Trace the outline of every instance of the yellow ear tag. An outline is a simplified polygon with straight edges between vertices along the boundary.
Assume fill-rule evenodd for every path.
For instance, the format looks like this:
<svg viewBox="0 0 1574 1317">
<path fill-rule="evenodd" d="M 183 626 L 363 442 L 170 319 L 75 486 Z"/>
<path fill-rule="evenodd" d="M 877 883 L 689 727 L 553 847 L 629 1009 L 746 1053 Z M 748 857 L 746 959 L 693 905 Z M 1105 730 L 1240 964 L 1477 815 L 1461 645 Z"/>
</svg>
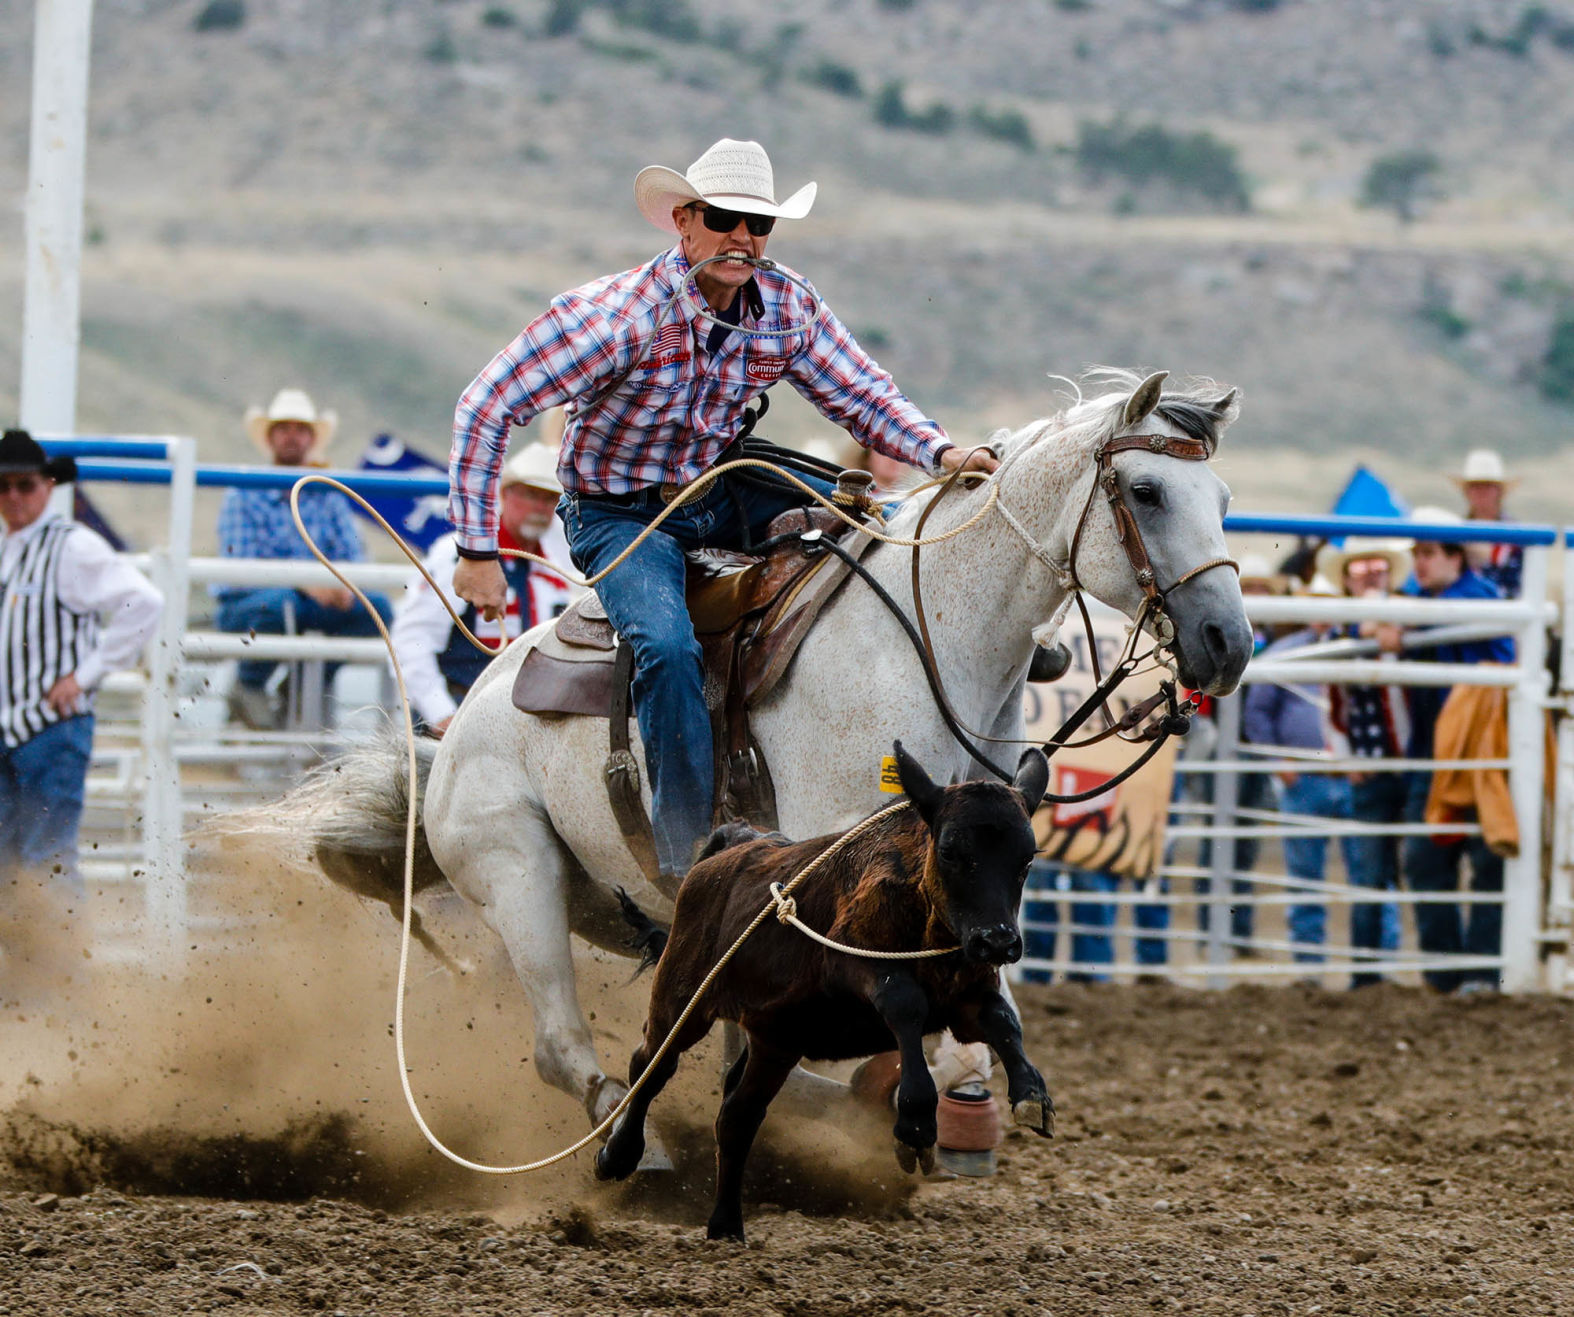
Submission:
<svg viewBox="0 0 1574 1317">
<path fill-rule="evenodd" d="M 902 794 L 904 790 L 899 777 L 896 758 L 890 755 L 882 756 L 879 786 L 881 792 L 889 794 Z"/>
</svg>

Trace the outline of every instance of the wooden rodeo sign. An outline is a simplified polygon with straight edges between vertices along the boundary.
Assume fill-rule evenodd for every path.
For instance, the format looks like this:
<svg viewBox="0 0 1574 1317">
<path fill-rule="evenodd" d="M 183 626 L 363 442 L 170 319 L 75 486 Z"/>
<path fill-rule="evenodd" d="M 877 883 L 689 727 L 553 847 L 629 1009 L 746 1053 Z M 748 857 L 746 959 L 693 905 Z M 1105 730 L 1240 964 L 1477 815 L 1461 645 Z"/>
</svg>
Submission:
<svg viewBox="0 0 1574 1317">
<path fill-rule="evenodd" d="M 1171 737 L 1143 769 L 1110 790 L 1074 804 L 1044 803 L 1033 817 L 1039 855 L 1067 866 L 1111 873 L 1141 881 L 1152 876 L 1161 864 L 1178 741 Z M 1060 635 L 1073 653 L 1073 664 L 1057 682 L 1027 686 L 1024 711 L 1029 739 L 1044 743 L 1097 687 L 1083 628 L 1067 626 Z M 1084 793 L 1112 780 L 1142 753 L 1148 743 L 1129 743 L 1114 736 L 1089 747 L 1060 749 L 1051 760 L 1050 794 L 1060 796 Z M 1119 660 L 1127 637 L 1128 620 L 1108 609 L 1093 608 L 1092 617 L 1100 670 L 1107 674 Z M 1163 673 L 1153 670 L 1126 678 L 1108 702 L 1114 718 L 1158 690 Z M 1104 729 L 1107 725 L 1101 713 L 1096 713 L 1072 740 Z"/>
</svg>

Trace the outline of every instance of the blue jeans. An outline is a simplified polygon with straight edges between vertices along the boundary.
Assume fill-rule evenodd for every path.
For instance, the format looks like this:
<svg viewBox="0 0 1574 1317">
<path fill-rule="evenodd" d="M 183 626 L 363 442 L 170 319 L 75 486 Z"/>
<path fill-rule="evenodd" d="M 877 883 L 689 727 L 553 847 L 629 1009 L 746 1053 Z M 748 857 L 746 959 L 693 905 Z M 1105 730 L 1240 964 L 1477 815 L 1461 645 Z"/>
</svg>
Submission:
<svg viewBox="0 0 1574 1317">
<path fill-rule="evenodd" d="M 702 691 L 701 652 L 685 602 L 685 551 L 703 548 L 739 549 L 760 540 L 773 517 L 808 500 L 796 487 L 776 488 L 724 477 L 702 497 L 687 502 L 595 589 L 614 628 L 634 649 L 633 699 L 653 797 L 652 823 L 661 871 L 680 875 L 688 871 L 696 843 L 710 833 L 713 815 L 714 757 L 710 719 Z M 610 564 L 664 508 L 654 489 L 627 496 L 565 495 L 558 505 L 576 568 L 590 577 Z M 832 490 L 830 482 L 801 477 L 828 496 Z"/>
<path fill-rule="evenodd" d="M 286 587 L 273 587 L 228 594 L 219 603 L 215 624 L 221 632 L 286 634 L 286 611 L 293 611 L 296 633 L 317 632 L 333 636 L 377 636 L 376 623 L 357 600 L 346 610 L 326 606 L 301 591 Z M 278 665 L 275 661 L 247 660 L 238 663 L 237 677 L 241 685 L 261 689 Z M 386 623 L 392 619 L 392 608 L 385 595 L 368 593 L 368 598 Z M 325 679 L 330 682 L 340 664 L 325 664 Z"/>
<path fill-rule="evenodd" d="M 1472 893 L 1502 893 L 1504 882 L 1503 859 L 1495 855 L 1479 835 L 1441 844 L 1429 835 L 1406 836 L 1403 851 L 1403 872 L 1406 883 L 1416 892 L 1458 891 L 1461 859 L 1469 858 Z M 1419 903 L 1414 906 L 1420 950 L 1428 954 L 1501 955 L 1501 904 L 1471 904 L 1462 910 L 1459 904 Z M 1440 991 L 1451 992 L 1468 982 L 1479 982 L 1495 987 L 1499 977 L 1494 969 L 1444 970 L 1423 971 L 1424 981 Z M 1406 789 L 1405 820 L 1423 822 L 1430 783 L 1430 774 L 1409 774 Z"/>
<path fill-rule="evenodd" d="M 1058 889 L 1091 894 L 1114 893 L 1122 880 L 1112 872 L 1075 869 L 1061 870 L 1040 860 L 1033 863 L 1022 910 L 1023 921 L 1039 926 L 1024 929 L 1024 953 L 1032 958 L 1054 959 L 1060 906 L 1054 896 Z M 1074 931 L 1071 935 L 1071 957 L 1079 963 L 1112 964 L 1114 960 L 1113 940 L 1107 931 Z M 1086 930 L 1112 930 L 1116 925 L 1118 906 L 1107 902 L 1081 902 L 1070 905 L 1070 922 Z M 1169 905 L 1157 903 L 1134 907 L 1134 925 L 1142 932 L 1161 933 L 1169 930 Z M 1135 960 L 1142 966 L 1163 966 L 1167 960 L 1166 941 L 1158 937 L 1140 937 L 1135 940 Z M 1096 982 L 1109 980 L 1107 974 L 1079 971 L 1067 975 L 1070 981 Z M 1023 979 L 1032 982 L 1049 982 L 1051 975 L 1044 970 L 1023 970 Z"/>
<path fill-rule="evenodd" d="M 1267 773 L 1243 773 L 1237 777 L 1237 802 L 1240 809 L 1266 809 L 1272 806 L 1272 793 Z M 1230 936 L 1233 941 L 1245 943 L 1252 939 L 1254 907 L 1245 903 L 1230 906 Z M 1250 872 L 1255 866 L 1260 847 L 1260 839 L 1256 837 L 1235 838 L 1232 850 L 1233 869 L 1239 872 Z M 1177 795 L 1180 782 L 1190 779 L 1197 800 L 1210 805 L 1214 799 L 1214 774 L 1194 774 L 1183 778 L 1177 774 Z M 1193 890 L 1200 899 L 1197 907 L 1199 931 L 1206 932 L 1209 927 L 1210 908 L 1207 902 L 1211 889 L 1211 879 L 1196 879 Z M 1211 867 L 1213 840 L 1205 837 L 1199 846 L 1198 867 Z M 1235 878 L 1231 884 L 1232 894 L 1249 896 L 1253 890 L 1253 883 Z"/>
<path fill-rule="evenodd" d="M 52 724 L 16 748 L 0 747 L 0 874 L 12 879 L 18 871 L 45 872 L 54 870 L 62 890 L 80 899 L 84 885 L 77 869 L 77 836 L 83 809 L 86 776 L 92 748 L 94 715 L 84 714 Z"/>
<path fill-rule="evenodd" d="M 1400 838 L 1391 836 L 1355 837 L 1347 851 L 1350 885 L 1381 892 L 1398 891 L 1400 883 Z M 1374 824 L 1394 824 L 1403 821 L 1406 789 L 1405 775 L 1394 773 L 1375 773 L 1351 786 L 1351 817 L 1357 821 Z M 1396 902 L 1374 902 L 1350 905 L 1350 938 L 1352 949 L 1388 953 L 1397 951 L 1401 942 L 1401 917 Z M 1378 982 L 1382 976 L 1374 973 L 1354 973 L 1351 987 L 1366 986 Z"/>
<path fill-rule="evenodd" d="M 1334 819 L 1349 819 L 1351 815 L 1351 790 L 1347 778 L 1329 774 L 1301 773 L 1289 784 L 1278 782 L 1281 809 L 1287 813 L 1316 816 Z M 1288 874 L 1293 877 L 1321 883 L 1325 878 L 1327 837 L 1310 835 L 1283 838 L 1283 847 Z M 1321 945 L 1326 941 L 1326 909 L 1324 904 L 1292 904 L 1287 912 L 1291 943 Z M 1343 836 L 1340 841 L 1347 869 L 1354 869 L 1352 838 Z M 1295 960 L 1310 962 L 1320 961 L 1322 957 L 1314 953 L 1296 952 Z"/>
</svg>

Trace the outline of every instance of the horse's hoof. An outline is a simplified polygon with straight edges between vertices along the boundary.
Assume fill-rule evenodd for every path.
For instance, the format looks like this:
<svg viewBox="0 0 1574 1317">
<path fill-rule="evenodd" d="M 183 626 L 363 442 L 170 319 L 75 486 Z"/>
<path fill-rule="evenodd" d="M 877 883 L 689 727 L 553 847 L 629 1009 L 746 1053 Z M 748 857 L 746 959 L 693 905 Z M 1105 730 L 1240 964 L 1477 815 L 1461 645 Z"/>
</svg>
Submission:
<svg viewBox="0 0 1574 1317">
<path fill-rule="evenodd" d="M 1032 1129 L 1043 1137 L 1052 1137 L 1055 1129 L 1055 1114 L 1052 1099 L 1047 1095 L 1025 1099 L 1014 1104 L 1012 1109 L 1013 1121 L 1017 1125 Z"/>
<path fill-rule="evenodd" d="M 707 1225 L 707 1239 L 715 1241 L 732 1241 L 741 1245 L 746 1242 L 741 1219 L 735 1222 L 713 1217 Z"/>
</svg>

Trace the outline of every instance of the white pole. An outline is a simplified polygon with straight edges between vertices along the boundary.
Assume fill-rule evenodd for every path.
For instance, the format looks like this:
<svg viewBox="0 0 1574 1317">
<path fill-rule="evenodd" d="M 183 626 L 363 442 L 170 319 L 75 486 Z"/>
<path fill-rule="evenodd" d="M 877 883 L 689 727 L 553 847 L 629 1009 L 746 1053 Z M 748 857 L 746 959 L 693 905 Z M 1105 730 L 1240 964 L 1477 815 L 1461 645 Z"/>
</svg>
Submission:
<svg viewBox="0 0 1574 1317">
<path fill-rule="evenodd" d="M 1548 936 L 1547 989 L 1558 994 L 1567 991 L 1570 985 L 1571 954 L 1568 940 L 1574 919 L 1574 702 L 1570 693 L 1574 688 L 1574 569 L 1570 569 L 1569 534 L 1565 530 L 1563 554 L 1562 615 L 1562 642 L 1559 689 L 1553 695 L 1563 714 L 1558 722 L 1556 772 L 1554 792 L 1554 839 L 1545 922 Z"/>
<path fill-rule="evenodd" d="M 1544 785 L 1544 721 L 1546 714 L 1546 629 L 1539 621 L 1526 624 L 1516 636 L 1516 662 L 1521 678 L 1508 694 L 1508 751 L 1512 765 L 1508 781 L 1521 843 L 1517 857 L 1505 861 L 1502 951 L 1505 960 L 1502 982 L 1505 993 L 1540 989 L 1539 939 L 1542 913 L 1541 837 Z M 1538 603 L 1546 598 L 1548 579 L 1547 548 L 1527 547 L 1524 555 L 1523 598 Z"/>
<path fill-rule="evenodd" d="M 152 649 L 149 681 L 143 705 L 144 807 L 145 910 L 154 939 L 161 944 L 163 952 L 178 964 L 187 946 L 188 906 L 182 835 L 184 817 L 179 768 L 172 737 L 183 661 L 182 644 L 188 621 L 189 565 L 196 460 L 195 441 L 185 436 L 168 441 L 171 467 L 168 549 L 154 554 L 152 564 L 156 583 L 165 595 L 164 609 Z"/>
<path fill-rule="evenodd" d="M 35 11 L 33 87 L 28 191 L 25 208 L 26 268 L 19 416 L 22 427 L 40 433 L 67 435 L 75 433 L 78 349 L 80 338 L 80 261 L 82 241 L 85 149 L 92 0 L 37 0 Z"/>
</svg>

